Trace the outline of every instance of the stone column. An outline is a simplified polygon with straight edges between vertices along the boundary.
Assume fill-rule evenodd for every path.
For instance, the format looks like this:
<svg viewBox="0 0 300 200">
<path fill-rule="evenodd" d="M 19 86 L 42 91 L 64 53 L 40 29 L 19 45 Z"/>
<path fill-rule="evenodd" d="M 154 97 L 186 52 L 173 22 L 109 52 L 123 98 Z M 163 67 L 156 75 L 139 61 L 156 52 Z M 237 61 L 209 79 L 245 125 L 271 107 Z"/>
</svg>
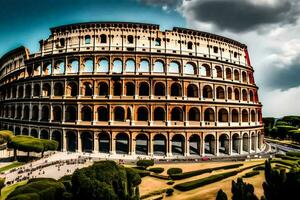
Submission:
<svg viewBox="0 0 300 200">
<path fill-rule="evenodd" d="M 217 133 L 215 139 L 215 144 L 214 155 L 219 156 L 219 138 Z"/>
<path fill-rule="evenodd" d="M 63 151 L 67 151 L 67 137 L 66 130 L 63 130 L 62 132 L 63 142 L 62 147 Z"/>
<path fill-rule="evenodd" d="M 167 156 L 172 156 L 172 143 L 170 135 L 170 133 L 168 133 L 167 136 L 168 136 L 167 139 L 167 147 L 168 145 L 167 152 Z"/>
<path fill-rule="evenodd" d="M 82 145 L 81 136 L 79 132 L 78 131 L 77 138 L 77 152 L 82 152 Z"/>
<path fill-rule="evenodd" d="M 186 133 L 185 146 L 185 156 L 190 156 L 190 142 L 188 138 L 187 139 L 187 135 Z"/>
<path fill-rule="evenodd" d="M 113 131 L 111 134 L 111 149 L 110 154 L 116 154 L 116 146 L 115 141 L 116 143 L 115 138 L 116 135 Z"/>
<path fill-rule="evenodd" d="M 154 152 L 153 138 L 153 134 L 151 133 L 149 133 L 148 146 L 148 154 L 149 156 L 153 156 Z"/>
</svg>

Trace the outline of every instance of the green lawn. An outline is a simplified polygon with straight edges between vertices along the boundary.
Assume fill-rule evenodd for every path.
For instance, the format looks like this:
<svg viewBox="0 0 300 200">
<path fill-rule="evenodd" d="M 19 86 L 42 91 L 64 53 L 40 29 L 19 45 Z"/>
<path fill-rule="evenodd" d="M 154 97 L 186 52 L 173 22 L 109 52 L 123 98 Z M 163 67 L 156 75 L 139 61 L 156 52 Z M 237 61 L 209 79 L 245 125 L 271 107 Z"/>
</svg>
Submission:
<svg viewBox="0 0 300 200">
<path fill-rule="evenodd" d="M 24 164 L 23 162 L 14 162 L 10 164 L 0 168 L 0 173 L 3 172 L 4 172 L 13 168 L 18 167 Z"/>
<path fill-rule="evenodd" d="M 27 180 L 23 181 L 22 181 L 12 185 L 5 187 L 1 190 L 1 200 L 5 200 L 8 195 L 17 187 L 23 185 L 25 185 L 27 182 Z"/>
</svg>

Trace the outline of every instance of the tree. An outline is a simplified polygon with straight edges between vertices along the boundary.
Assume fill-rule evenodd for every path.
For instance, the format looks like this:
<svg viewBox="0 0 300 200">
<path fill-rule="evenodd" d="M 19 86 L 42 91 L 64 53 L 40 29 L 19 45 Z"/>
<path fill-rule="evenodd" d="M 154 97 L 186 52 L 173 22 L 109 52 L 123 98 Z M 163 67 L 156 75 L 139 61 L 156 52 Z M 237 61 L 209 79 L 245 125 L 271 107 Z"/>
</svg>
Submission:
<svg viewBox="0 0 300 200">
<path fill-rule="evenodd" d="M 155 165 L 154 164 L 154 160 L 138 160 L 137 162 L 137 166 L 138 166 L 144 169 L 147 169 L 147 167 Z"/>
<path fill-rule="evenodd" d="M 8 130 L 4 130 L 0 131 L 0 144 L 3 144 L 9 142 L 13 136 L 13 132 Z"/>
<path fill-rule="evenodd" d="M 242 178 L 238 178 L 237 181 L 238 182 L 232 181 L 232 191 L 233 197 L 232 195 L 232 200 L 258 200 L 257 196 L 254 193 L 254 189 L 253 185 L 246 183 L 244 183 Z"/>
<path fill-rule="evenodd" d="M 217 194 L 216 200 L 227 200 L 228 199 L 226 193 L 221 189 L 220 189 Z"/>
</svg>

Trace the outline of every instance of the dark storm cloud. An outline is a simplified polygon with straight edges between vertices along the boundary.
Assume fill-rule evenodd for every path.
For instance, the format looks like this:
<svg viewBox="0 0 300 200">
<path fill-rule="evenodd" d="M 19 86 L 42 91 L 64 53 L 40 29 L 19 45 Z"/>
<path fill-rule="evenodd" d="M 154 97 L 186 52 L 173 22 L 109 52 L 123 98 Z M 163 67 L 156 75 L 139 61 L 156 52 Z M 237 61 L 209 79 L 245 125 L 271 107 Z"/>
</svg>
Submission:
<svg viewBox="0 0 300 200">
<path fill-rule="evenodd" d="M 204 0 L 200 1 L 194 1 L 187 5 L 185 13 L 187 15 L 191 15 L 196 21 L 201 22 L 205 22 L 213 24 L 222 30 L 230 30 L 236 32 L 241 32 L 251 30 L 263 25 L 272 24 L 288 24 L 295 23 L 299 15 L 299 3 L 294 0 L 286 0 L 280 1 L 276 4 L 272 5 L 268 4 L 254 4 L 253 2 L 246 0 Z"/>
<path fill-rule="evenodd" d="M 287 66 L 281 67 L 283 68 L 275 67 L 270 71 L 266 74 L 266 81 L 271 88 L 276 89 L 286 90 L 291 88 L 300 86 L 300 76 L 299 78 L 300 72 L 300 57 L 298 57 L 298 58 L 294 60 L 294 62 Z"/>
</svg>

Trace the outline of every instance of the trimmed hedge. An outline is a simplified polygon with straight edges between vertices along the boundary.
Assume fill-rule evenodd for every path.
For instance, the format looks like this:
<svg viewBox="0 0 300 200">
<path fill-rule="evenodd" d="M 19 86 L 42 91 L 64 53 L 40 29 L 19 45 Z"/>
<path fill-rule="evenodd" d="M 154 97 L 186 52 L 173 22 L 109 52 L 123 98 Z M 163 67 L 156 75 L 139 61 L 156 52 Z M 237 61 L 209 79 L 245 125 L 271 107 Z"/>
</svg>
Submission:
<svg viewBox="0 0 300 200">
<path fill-rule="evenodd" d="M 249 178 L 257 175 L 261 173 L 258 171 L 252 171 L 247 173 L 242 177 L 245 178 Z"/>
<path fill-rule="evenodd" d="M 299 164 L 296 163 L 298 162 L 287 160 L 281 160 L 277 159 L 273 159 L 272 158 L 271 163 L 277 163 L 285 165 L 292 167 Z"/>
<path fill-rule="evenodd" d="M 299 157 L 298 159 L 300 159 L 300 154 L 300 152 L 294 151 L 288 151 L 290 152 L 286 152 L 287 157 L 288 156 L 295 157 Z"/>
<path fill-rule="evenodd" d="M 164 168 L 160 167 L 154 167 L 147 170 L 158 174 L 163 172 L 164 170 Z"/>
<path fill-rule="evenodd" d="M 166 191 L 166 196 L 172 196 L 174 191 L 174 189 L 170 188 L 169 187 Z"/>
<path fill-rule="evenodd" d="M 138 160 L 136 164 L 137 166 L 142 167 L 145 169 L 150 166 L 153 166 L 154 164 L 154 160 Z"/>
<path fill-rule="evenodd" d="M 181 174 L 182 173 L 182 169 L 180 168 L 170 168 L 167 170 L 167 174 L 170 176 L 177 174 Z"/>
<path fill-rule="evenodd" d="M 265 167 L 263 166 L 256 166 L 258 167 L 254 167 L 253 170 L 256 171 L 265 170 Z"/>
<path fill-rule="evenodd" d="M 183 183 L 175 185 L 174 188 L 179 190 L 182 191 L 186 191 L 191 190 L 196 188 L 201 187 L 205 185 L 219 181 L 224 179 L 235 175 L 239 173 L 238 169 L 237 171 L 236 169 L 235 171 L 223 173 L 215 175 L 200 179 Z"/>
<path fill-rule="evenodd" d="M 155 174 L 151 174 L 148 176 L 152 177 L 159 178 L 157 179 L 169 180 L 169 176 L 158 174 L 157 174 L 153 173 Z"/>
</svg>

